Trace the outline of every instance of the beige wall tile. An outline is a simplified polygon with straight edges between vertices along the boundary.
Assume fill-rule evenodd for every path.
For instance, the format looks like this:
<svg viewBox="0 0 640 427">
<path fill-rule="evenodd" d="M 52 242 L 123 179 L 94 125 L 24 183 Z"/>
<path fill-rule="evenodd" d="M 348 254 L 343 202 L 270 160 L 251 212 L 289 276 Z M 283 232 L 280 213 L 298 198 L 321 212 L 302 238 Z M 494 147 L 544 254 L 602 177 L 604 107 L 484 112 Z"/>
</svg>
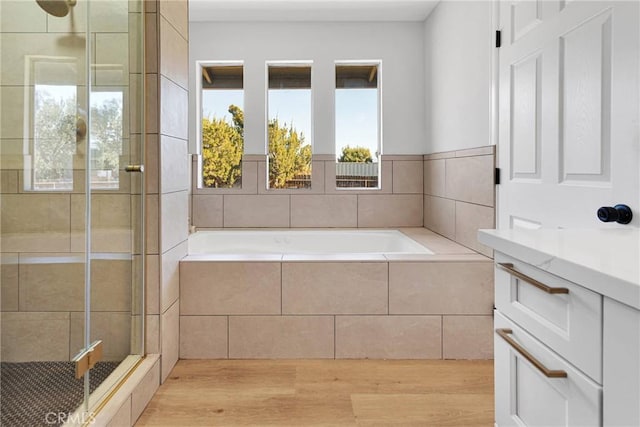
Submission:
<svg viewBox="0 0 640 427">
<path fill-rule="evenodd" d="M 24 141 L 21 139 L 11 139 L 3 137 L 0 141 L 2 148 L 2 156 L 0 156 L 0 169 L 5 170 L 10 170 L 10 169 L 22 171 L 24 167 L 24 156 L 23 151 Z M 0 94 L 3 98 L 0 102 L 8 102 L 8 100 L 4 100 L 4 88 L 0 86 Z M 2 119 L 3 122 L 7 119 L 3 110 Z M 5 108 L 3 104 L 1 108 Z M 22 182 L 22 179 L 18 180 Z"/>
<path fill-rule="evenodd" d="M 131 396 L 129 395 L 113 417 L 107 425 L 107 427 L 129 427 L 133 425 L 131 418 Z"/>
<path fill-rule="evenodd" d="M 36 2 L 30 2 L 19 0 L 4 0 L 0 6 L 0 27 L 4 33 L 18 33 L 22 32 L 31 33 L 45 33 L 47 30 L 47 16 L 45 11 L 39 7 Z"/>
<path fill-rule="evenodd" d="M 146 250 L 147 254 L 159 254 L 159 197 L 157 194 L 153 195 L 146 195 L 146 203 L 145 207 L 146 213 L 146 226 L 145 230 L 146 238 Z"/>
<path fill-rule="evenodd" d="M 443 359 L 493 359 L 493 316 L 443 316 Z"/>
<path fill-rule="evenodd" d="M 162 0 L 159 2 L 160 6 L 160 14 L 168 20 L 177 30 L 182 36 L 184 38 L 188 40 L 188 4 L 187 0 Z"/>
<path fill-rule="evenodd" d="M 161 74 L 167 77 L 184 89 L 188 89 L 188 44 L 184 37 L 180 35 L 176 29 L 162 16 L 160 19 L 160 55 L 159 62 Z"/>
<path fill-rule="evenodd" d="M 391 314 L 491 314 L 493 307 L 493 266 L 491 262 L 457 263 L 459 262 L 407 263 L 398 262 L 389 264 L 389 302 Z"/>
<path fill-rule="evenodd" d="M 157 194 L 159 191 L 159 177 L 160 161 L 159 152 L 160 148 L 159 143 L 159 138 L 157 134 L 146 134 L 145 171 L 145 180 L 147 194 Z"/>
<path fill-rule="evenodd" d="M 162 135 L 160 137 L 160 163 L 161 167 L 160 178 L 161 185 L 159 190 L 163 193 L 188 190 L 190 185 L 189 169 L 185 166 L 189 164 L 189 158 L 187 142 L 182 140 Z"/>
<path fill-rule="evenodd" d="M 455 228 L 456 222 L 455 211 L 455 201 L 453 200 L 425 195 L 424 198 L 424 222 L 425 227 L 450 239 L 455 239 Z"/>
<path fill-rule="evenodd" d="M 178 360 L 179 354 L 179 302 L 175 302 L 165 313 L 161 314 L 161 321 L 160 325 L 161 337 L 161 382 L 164 382 Z"/>
<path fill-rule="evenodd" d="M 101 33 L 95 34 L 95 55 L 94 59 L 96 68 L 94 84 L 100 86 L 126 86 L 129 81 L 129 56 L 123 56 L 123 46 L 129 45 L 129 35 L 126 33 Z"/>
<path fill-rule="evenodd" d="M 414 227 L 423 225 L 423 194 L 409 195 L 364 195 L 362 194 L 358 196 L 358 227 Z"/>
<path fill-rule="evenodd" d="M 2 75 L 2 84 L 6 86 L 14 86 L 14 91 L 21 93 L 20 97 L 7 100 L 8 104 L 2 103 L 2 113 L 6 114 L 5 106 L 14 106 L 22 111 L 22 104 L 24 97 L 24 84 L 43 83 L 55 76 L 54 82 L 58 84 L 85 85 L 85 37 L 70 37 L 61 42 L 59 34 L 52 34 L 49 27 L 49 33 L 16 33 L 2 32 L 2 62 L 0 66 L 0 75 Z M 43 65 L 43 69 L 50 68 L 47 73 L 51 72 L 51 75 L 32 73 L 29 81 L 25 82 L 25 56 L 46 57 L 52 55 L 71 58 L 72 67 L 67 69 L 66 75 L 56 71 L 62 68 Z M 22 116 L 19 122 L 6 122 L 4 115 L 2 130 L 3 138 L 14 138 L 15 133 L 4 132 L 12 127 L 18 127 L 17 131 L 22 133 Z M 2 98 L 8 95 L 3 87 Z"/>
<path fill-rule="evenodd" d="M 146 274 L 145 278 L 146 282 L 145 292 L 146 306 L 146 314 L 159 314 L 160 300 L 159 294 L 160 292 L 160 274 L 159 255 L 146 255 Z"/>
<path fill-rule="evenodd" d="M 167 78 L 161 75 L 160 82 L 160 133 L 166 135 L 186 140 L 188 137 L 188 91 Z"/>
<path fill-rule="evenodd" d="M 283 314 L 388 314 L 388 289 L 387 280 L 388 276 L 387 263 L 383 262 L 377 263 L 282 263 L 282 308 Z"/>
<path fill-rule="evenodd" d="M 35 312 L 30 313 L 20 312 L 1 313 L 2 326 L 1 361 L 6 362 L 63 361 L 69 361 L 69 312 L 57 313 Z"/>
<path fill-rule="evenodd" d="M 157 20 L 157 14 L 153 13 L 145 13 L 145 65 L 147 73 L 158 73 L 158 43 Z"/>
<path fill-rule="evenodd" d="M 2 242 L 2 252 L 61 252 L 68 251 L 70 246 L 70 196 L 66 194 L 3 194 L 2 199 L 2 214 L 1 218 Z"/>
<path fill-rule="evenodd" d="M 446 159 L 446 197 L 452 199 L 490 206 L 494 206 L 494 157 L 491 155 L 479 156 L 450 159 Z"/>
<path fill-rule="evenodd" d="M 152 13 L 158 12 L 157 11 L 157 4 L 159 0 L 144 0 L 144 4 L 145 4 L 144 8 L 145 12 Z"/>
<path fill-rule="evenodd" d="M 424 161 L 424 193 L 434 196 L 444 197 L 446 193 L 445 188 L 445 162 L 444 158 L 439 160 L 428 160 Z"/>
<path fill-rule="evenodd" d="M 336 358 L 350 358 L 361 359 L 365 358 L 378 359 L 441 359 L 441 316 L 336 316 Z"/>
<path fill-rule="evenodd" d="M 84 307 L 84 265 L 80 254 L 73 258 L 69 257 L 50 255 L 46 259 L 34 257 L 22 257 L 19 267 L 20 295 L 20 311 L 52 311 L 82 311 Z"/>
<path fill-rule="evenodd" d="M 187 242 L 185 241 L 161 255 L 160 254 L 161 264 L 161 280 L 160 303 L 160 312 L 163 313 L 179 298 L 180 288 L 180 283 L 179 262 L 187 253 Z"/>
<path fill-rule="evenodd" d="M 98 340 L 103 340 L 103 360 L 108 361 L 122 361 L 127 355 L 131 354 L 131 313 L 105 312 L 91 312 L 91 327 L 90 334 L 91 342 Z M 84 330 L 85 324 L 83 312 L 70 312 L 71 319 L 70 328 L 69 354 L 72 358 L 84 348 Z"/>
<path fill-rule="evenodd" d="M 145 15 L 141 13 L 141 4 L 138 2 L 131 2 L 130 5 L 128 38 L 129 58 L 129 73 L 143 73 L 144 53 L 143 47 L 146 37 L 142 31 L 144 25 Z"/>
<path fill-rule="evenodd" d="M 128 260 L 108 260 L 98 259 L 91 262 L 91 278 L 92 282 L 91 295 L 92 311 L 109 311 L 132 312 L 132 262 Z"/>
<path fill-rule="evenodd" d="M 18 174 L 21 172 L 17 170 L 0 170 L 0 182 L 1 184 L 0 193 L 5 194 L 14 193 L 18 193 Z"/>
<path fill-rule="evenodd" d="M 159 104 L 159 88 L 158 81 L 159 77 L 158 74 L 148 73 L 145 76 L 145 120 L 146 132 L 150 134 L 155 134 L 159 133 L 159 128 L 158 124 L 160 107 Z"/>
<path fill-rule="evenodd" d="M 131 253 L 132 235 L 131 194 L 93 194 L 91 198 L 91 208 L 92 250 L 96 252 L 108 252 Z M 71 221 L 72 241 L 72 250 L 79 252 L 84 250 L 85 238 L 84 234 L 85 228 L 85 194 L 72 194 L 71 199 Z"/>
<path fill-rule="evenodd" d="M 493 257 L 493 253 L 492 249 L 479 243 L 477 239 L 477 233 L 478 229 L 490 229 L 495 228 L 495 213 L 494 208 L 460 202 L 456 202 L 456 233 L 455 240 L 459 243 L 471 248 L 489 257 Z"/>
<path fill-rule="evenodd" d="M 18 254 L 11 254 L 1 253 L 0 276 L 0 285 L 1 289 L 0 293 L 1 309 L 2 312 L 9 311 L 19 311 L 19 275 Z"/>
<path fill-rule="evenodd" d="M 290 197 L 287 195 L 224 195 L 224 227 L 289 227 L 290 203 Z"/>
<path fill-rule="evenodd" d="M 142 413 L 144 409 L 154 395 L 160 384 L 160 361 L 159 359 L 135 388 L 131 396 L 131 418 L 132 422 L 136 421 Z"/>
<path fill-rule="evenodd" d="M 0 104 L 2 115 L 2 120 L 0 124 L 0 133 L 3 139 L 3 150 L 4 148 L 4 139 L 22 140 L 24 136 L 24 105 L 25 91 L 27 91 L 27 95 L 29 99 L 33 99 L 33 91 L 24 87 L 18 86 L 0 86 Z M 4 82 L 6 78 L 5 75 L 5 53 L 3 48 L 2 56 L 4 61 L 0 65 L 3 84 L 10 84 Z M 4 45 L 7 36 L 6 34 L 2 34 L 2 41 Z M 21 70 L 21 78 L 24 74 L 24 70 Z M 28 137 L 32 137 L 31 133 Z M 21 85 L 25 83 L 18 83 Z"/>
<path fill-rule="evenodd" d="M 160 219 L 161 221 L 161 235 L 160 240 L 161 252 L 163 253 L 174 247 L 188 238 L 189 216 L 189 195 L 187 190 L 160 195 L 161 201 L 160 205 L 161 213 Z"/>
<path fill-rule="evenodd" d="M 291 195 L 291 227 L 343 227 L 350 228 L 357 227 L 357 195 Z"/>
<path fill-rule="evenodd" d="M 193 206 L 192 221 L 196 227 L 202 227 L 221 228 L 223 225 L 223 195 L 192 195 Z"/>
<path fill-rule="evenodd" d="M 182 262 L 180 268 L 180 289 L 181 315 L 215 315 L 238 314 L 280 314 L 281 306 L 281 263 L 245 262 Z"/>
<path fill-rule="evenodd" d="M 411 161 L 393 161 L 393 194 L 405 194 L 414 193 L 423 194 L 423 160 L 413 160 Z"/>
<path fill-rule="evenodd" d="M 330 358 L 334 358 L 334 316 L 230 316 L 229 321 L 229 357 L 233 359 Z"/>
<path fill-rule="evenodd" d="M 228 343 L 227 339 L 228 325 L 228 318 L 225 316 L 180 316 L 180 359 L 225 359 L 228 355 Z"/>
<path fill-rule="evenodd" d="M 160 354 L 160 315 L 146 315 L 145 346 L 145 350 L 147 354 Z"/>
<path fill-rule="evenodd" d="M 455 157 L 466 157 L 473 156 L 490 155 L 494 155 L 495 151 L 495 145 L 486 146 L 468 149 L 463 150 L 455 151 Z"/>
</svg>

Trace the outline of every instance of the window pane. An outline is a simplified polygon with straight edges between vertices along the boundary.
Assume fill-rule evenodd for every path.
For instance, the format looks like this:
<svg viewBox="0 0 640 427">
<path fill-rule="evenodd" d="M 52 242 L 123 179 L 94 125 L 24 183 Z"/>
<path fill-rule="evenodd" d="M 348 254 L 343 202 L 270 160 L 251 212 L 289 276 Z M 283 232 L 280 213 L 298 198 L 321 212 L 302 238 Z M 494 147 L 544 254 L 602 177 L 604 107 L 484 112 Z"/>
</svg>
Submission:
<svg viewBox="0 0 640 427">
<path fill-rule="evenodd" d="M 202 123 L 201 131 L 202 157 L 202 183 L 204 187 L 217 188 L 226 188 L 241 187 L 242 158 L 244 141 L 243 84 L 243 66 L 203 66 L 201 103 Z"/>
<path fill-rule="evenodd" d="M 379 136 L 378 79 L 378 65 L 337 65 L 336 70 L 336 83 L 335 104 L 336 146 L 337 159 L 336 168 L 336 187 L 341 188 L 379 188 L 379 157 L 380 153 Z"/>
<path fill-rule="evenodd" d="M 77 90 L 75 85 L 44 85 L 36 84 L 34 90 L 34 111 L 33 170 L 33 190 L 71 190 L 73 186 L 73 157 L 76 151 Z"/>
<path fill-rule="evenodd" d="M 311 66 L 269 66 L 268 115 L 268 167 L 269 173 L 268 188 L 311 188 L 311 158 L 312 154 L 311 131 Z"/>
<path fill-rule="evenodd" d="M 91 157 L 91 179 L 92 187 L 96 189 L 119 189 L 119 181 L 120 160 L 123 153 L 123 93 L 119 91 L 96 91 L 91 93 L 91 110 L 92 116 L 90 137 Z"/>
</svg>

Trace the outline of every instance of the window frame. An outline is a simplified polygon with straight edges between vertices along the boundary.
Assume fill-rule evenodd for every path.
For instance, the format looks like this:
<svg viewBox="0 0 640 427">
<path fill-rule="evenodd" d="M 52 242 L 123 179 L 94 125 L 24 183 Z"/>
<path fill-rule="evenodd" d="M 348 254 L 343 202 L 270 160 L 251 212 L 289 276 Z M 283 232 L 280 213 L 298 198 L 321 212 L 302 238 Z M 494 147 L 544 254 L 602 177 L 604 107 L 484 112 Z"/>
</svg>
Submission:
<svg viewBox="0 0 640 427">
<path fill-rule="evenodd" d="M 383 69 L 381 59 L 371 60 L 338 60 L 334 61 L 333 73 L 334 79 L 333 88 L 334 86 L 334 120 L 333 124 L 334 128 L 334 151 L 335 163 L 338 164 L 338 151 L 336 134 L 337 128 L 336 124 L 337 120 L 335 94 L 337 90 L 336 71 L 338 66 L 377 66 L 377 147 L 377 151 L 373 155 L 377 157 L 378 168 L 377 187 L 337 187 L 337 179 L 334 183 L 335 191 L 382 191 L 382 185 L 383 137 L 383 104 L 382 100 L 383 92 Z"/>
</svg>

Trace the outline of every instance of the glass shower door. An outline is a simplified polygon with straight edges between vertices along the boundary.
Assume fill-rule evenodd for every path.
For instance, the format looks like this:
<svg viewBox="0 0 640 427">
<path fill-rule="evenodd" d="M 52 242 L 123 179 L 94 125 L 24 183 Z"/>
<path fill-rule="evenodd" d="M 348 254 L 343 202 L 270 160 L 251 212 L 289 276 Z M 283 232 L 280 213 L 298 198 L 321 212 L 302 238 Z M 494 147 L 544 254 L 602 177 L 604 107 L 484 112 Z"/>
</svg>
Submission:
<svg viewBox="0 0 640 427">
<path fill-rule="evenodd" d="M 1 331 L 0 358 L 2 362 L 0 408 L 2 426 L 78 424 L 86 420 L 115 385 L 143 356 L 143 176 L 135 166 L 142 164 L 143 140 L 142 128 L 143 22 L 142 2 L 121 0 L 0 0 L 0 170 Z M 80 353 L 91 354 L 91 369 L 81 373 L 73 359 Z M 103 344 L 92 353 L 96 340 Z"/>
</svg>

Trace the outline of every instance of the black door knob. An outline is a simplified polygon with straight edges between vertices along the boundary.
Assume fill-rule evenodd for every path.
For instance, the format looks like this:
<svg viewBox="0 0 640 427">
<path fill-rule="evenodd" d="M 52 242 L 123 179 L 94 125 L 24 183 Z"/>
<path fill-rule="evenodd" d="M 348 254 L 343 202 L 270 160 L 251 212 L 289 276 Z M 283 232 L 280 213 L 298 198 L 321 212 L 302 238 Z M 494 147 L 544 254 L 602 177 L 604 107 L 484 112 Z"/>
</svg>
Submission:
<svg viewBox="0 0 640 427">
<path fill-rule="evenodd" d="M 618 204 L 613 207 L 607 207 L 609 206 L 598 208 L 597 215 L 600 220 L 604 222 L 616 222 L 622 224 L 629 224 L 633 217 L 631 209 L 626 205 L 622 204 Z"/>
</svg>

